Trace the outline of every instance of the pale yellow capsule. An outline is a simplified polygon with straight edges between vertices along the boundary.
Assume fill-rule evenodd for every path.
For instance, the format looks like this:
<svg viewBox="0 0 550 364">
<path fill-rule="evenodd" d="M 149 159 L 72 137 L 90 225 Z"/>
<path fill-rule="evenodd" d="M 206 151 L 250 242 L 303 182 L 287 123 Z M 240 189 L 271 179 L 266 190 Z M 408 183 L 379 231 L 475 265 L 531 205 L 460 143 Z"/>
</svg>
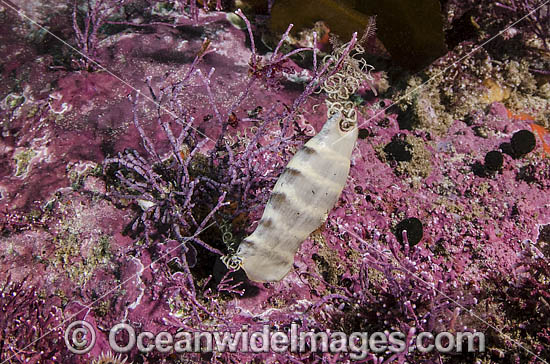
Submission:
<svg viewBox="0 0 550 364">
<path fill-rule="evenodd" d="M 349 121 L 338 113 L 327 121 L 320 132 L 305 144 L 290 161 L 276 183 L 258 226 L 253 233 L 242 241 L 235 257 L 241 264 L 249 279 L 260 282 L 279 281 L 290 271 L 297 251 L 304 240 L 324 222 L 328 214 L 338 200 L 346 182 L 349 173 L 351 156 L 358 134 L 358 130 L 354 123 Z"/>
</svg>

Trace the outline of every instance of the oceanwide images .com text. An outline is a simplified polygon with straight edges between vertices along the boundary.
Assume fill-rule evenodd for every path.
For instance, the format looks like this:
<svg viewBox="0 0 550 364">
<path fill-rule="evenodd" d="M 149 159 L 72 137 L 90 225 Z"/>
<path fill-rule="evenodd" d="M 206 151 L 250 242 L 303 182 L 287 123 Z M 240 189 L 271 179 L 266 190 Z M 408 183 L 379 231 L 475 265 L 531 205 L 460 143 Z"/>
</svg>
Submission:
<svg viewBox="0 0 550 364">
<path fill-rule="evenodd" d="M 218 352 L 283 353 L 287 352 L 294 353 L 314 352 L 333 353 L 348 352 L 353 360 L 360 360 L 365 358 L 369 352 L 379 355 L 390 355 L 407 351 L 429 352 L 436 351 L 443 353 L 485 351 L 485 338 L 483 333 L 477 332 L 441 332 L 436 334 L 428 332 L 417 333 L 412 328 L 407 334 L 400 332 L 356 332 L 349 334 L 341 332 L 324 332 L 300 331 L 298 324 L 293 323 L 288 331 L 274 331 L 270 325 L 264 324 L 261 331 L 251 331 L 248 325 L 243 325 L 241 331 L 235 332 L 199 331 L 194 332 L 180 331 L 174 334 L 164 331 L 154 333 L 147 331 L 136 332 L 130 324 L 121 323 L 112 327 L 109 333 L 109 345 L 114 352 L 126 353 L 135 348 L 142 353 L 147 353 L 155 350 L 161 353 Z M 65 331 L 65 342 L 72 352 L 82 354 L 91 350 L 95 343 L 96 333 L 88 322 L 75 320 Z"/>
</svg>

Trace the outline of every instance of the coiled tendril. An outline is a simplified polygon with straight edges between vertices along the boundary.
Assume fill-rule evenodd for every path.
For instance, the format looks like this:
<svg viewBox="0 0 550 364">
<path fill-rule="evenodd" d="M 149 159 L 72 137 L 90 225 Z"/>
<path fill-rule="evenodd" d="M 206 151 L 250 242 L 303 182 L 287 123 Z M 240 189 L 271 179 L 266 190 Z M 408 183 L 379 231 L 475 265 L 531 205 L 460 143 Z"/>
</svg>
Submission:
<svg viewBox="0 0 550 364">
<path fill-rule="evenodd" d="M 327 107 L 327 117 L 329 118 L 337 113 L 341 113 L 340 129 L 343 131 L 348 131 L 354 128 L 357 123 L 357 116 L 354 102 L 349 99 L 354 94 L 366 83 L 374 80 L 370 72 L 375 68 L 367 63 L 364 59 L 356 57 L 365 53 L 365 49 L 360 44 L 355 44 L 352 55 L 346 57 L 341 64 L 339 70 L 328 78 L 321 87 L 321 90 L 326 92 L 328 96 L 326 101 Z M 332 61 L 335 65 L 337 60 L 341 57 L 348 46 L 348 42 L 335 48 L 332 53 L 324 57 L 323 62 L 326 63 Z"/>
</svg>

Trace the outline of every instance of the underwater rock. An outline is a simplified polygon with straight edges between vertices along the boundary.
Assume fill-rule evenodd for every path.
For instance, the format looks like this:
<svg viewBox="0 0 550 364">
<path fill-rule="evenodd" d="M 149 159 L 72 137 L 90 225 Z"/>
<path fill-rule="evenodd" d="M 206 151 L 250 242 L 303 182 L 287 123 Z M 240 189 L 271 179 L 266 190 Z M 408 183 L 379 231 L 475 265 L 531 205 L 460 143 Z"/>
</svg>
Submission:
<svg viewBox="0 0 550 364">
<path fill-rule="evenodd" d="M 230 253 L 257 222 L 276 178 L 293 153 L 327 120 L 322 94 L 310 94 L 285 133 L 280 132 L 278 113 L 288 109 L 301 94 L 308 70 L 290 61 L 283 66 L 292 68 L 300 82 L 283 81 L 278 89 L 267 89 L 258 81 L 248 90 L 250 46 L 246 32 L 231 25 L 221 12 L 220 20 L 199 26 L 132 26 L 114 36 L 101 31 L 102 64 L 141 92 L 147 93 L 148 79 L 154 92 L 184 79 L 193 56 L 202 48 L 204 36 L 211 42 L 211 50 L 197 66 L 204 76 L 214 67 L 210 97 L 198 74 L 187 80 L 185 96 L 161 98 L 168 109 L 160 111 L 142 98 L 134 113 L 127 88 L 102 72 L 86 73 L 52 67 L 45 55 L 39 62 L 24 41 L 28 26 L 20 26 L 21 45 L 9 39 L 11 19 L 0 25 L 5 60 L 0 67 L 2 100 L 7 94 L 23 95 L 25 100 L 6 98 L 15 109 L 2 109 L 4 132 L 0 140 L 0 271 L 17 281 L 30 276 L 39 293 L 63 302 L 55 317 L 70 317 L 80 312 L 97 330 L 97 345 L 83 361 L 97 360 L 109 344 L 104 329 L 124 319 L 150 332 L 203 331 L 240 332 L 244 324 L 253 330 L 268 322 L 274 330 L 285 330 L 296 321 L 302 330 L 360 332 L 398 328 L 405 331 L 419 319 L 427 332 L 464 329 L 469 332 L 486 330 L 486 323 L 472 319 L 467 310 L 476 310 L 480 317 L 498 325 L 508 337 L 540 350 L 539 357 L 549 357 L 547 345 L 548 307 L 544 294 L 548 292 L 549 220 L 550 160 L 536 150 L 517 160 L 499 154 L 513 154 L 512 133 L 538 125 L 548 128 L 548 85 L 534 89 L 526 67 L 515 73 L 501 54 L 485 55 L 483 49 L 459 63 L 477 44 L 466 46 L 424 75 L 397 83 L 391 72 L 391 87 L 382 99 L 370 95 L 356 103 L 361 139 L 354 148 L 348 182 L 324 225 L 303 242 L 295 256 L 291 272 L 282 282 L 262 284 L 247 281 L 243 271 L 230 272 L 215 251 L 204 251 L 198 243 Z M 135 115 L 162 160 L 153 171 L 165 180 L 174 180 L 178 156 L 184 158 L 202 138 L 197 133 L 187 146 L 173 148 L 162 127 L 169 122 L 172 103 L 188 110 L 194 126 L 216 140 L 226 116 L 233 120 L 219 144 L 224 147 L 212 157 L 212 171 L 204 154 L 215 143 L 205 144 L 190 163 L 191 183 L 207 187 L 207 178 L 231 175 L 227 166 L 233 166 L 237 183 L 250 175 L 251 189 L 235 189 L 224 208 L 215 213 L 216 224 L 187 243 L 187 253 L 172 239 L 146 243 L 131 226 L 144 211 L 124 197 L 115 199 L 115 194 L 125 192 L 107 171 L 95 168 L 105 158 L 129 148 L 145 155 L 146 141 L 131 122 Z M 182 357 L 129 352 L 127 363 L 190 362 L 298 362 L 309 364 L 325 359 L 317 351 L 296 357 L 267 353 L 189 353 Z M 510 98 L 488 105 L 483 97 L 487 78 L 510 90 Z M 206 198 L 215 186 L 188 197 L 201 221 L 215 202 Z M 506 351 L 507 358 L 526 363 L 535 360 L 497 340 L 492 346 Z M 411 364 L 439 359 L 412 352 L 406 358 Z M 176 196 L 173 184 L 167 183 L 157 196 Z M 486 353 L 467 354 L 471 361 L 490 362 Z M 404 119 L 390 104 L 402 102 L 409 115 Z M 398 150 L 411 157 L 409 162 L 390 160 Z M 544 129 L 533 129 L 539 143 L 548 137 Z M 265 138 L 253 139 L 262 125 L 270 131 Z M 255 153 L 257 143 L 273 147 L 266 153 Z M 477 161 L 483 173 L 470 173 L 470 164 Z M 233 109 L 236 99 L 248 89 L 246 100 Z M 254 10 L 258 29 L 264 9 Z M 26 334 L 15 349 L 25 353 Z M 178 196 L 173 211 L 185 212 Z M 48 353 L 30 360 L 48 363 Z M 341 353 L 337 360 L 347 363 L 350 353 Z M 270 59 L 260 51 L 259 67 Z M 240 159 L 248 145 L 253 157 Z M 467 362 L 459 354 L 445 359 Z M 241 197 L 246 210 L 236 213 Z M 137 176 L 123 169 L 124 176 L 136 180 Z M 31 313 L 26 302 L 19 311 Z M 181 124 L 169 124 L 179 134 Z M 405 267 L 415 274 L 398 274 Z M 35 333 L 25 320 L 20 325 Z M 285 134 L 290 144 L 278 141 Z M 157 21 L 167 21 L 159 12 Z M 427 76 L 434 80 L 422 86 Z M 508 152 L 498 146 L 508 143 Z M 22 175 L 17 176 L 17 158 Z M 418 277 L 437 286 L 423 284 Z M 396 17 L 404 11 L 394 8 Z"/>
<path fill-rule="evenodd" d="M 270 26 L 273 31 L 280 33 L 284 32 L 290 23 L 294 24 L 293 32 L 297 32 L 309 27 L 313 27 L 315 22 L 321 20 L 325 22 L 330 29 L 331 33 L 336 34 L 343 39 L 349 39 L 354 32 L 362 32 L 368 23 L 369 16 L 359 11 L 348 1 L 318 0 L 320 1 L 294 1 L 284 0 L 275 2 L 271 12 Z"/>
<path fill-rule="evenodd" d="M 377 15 L 377 36 L 391 55 L 393 61 L 402 67 L 415 71 L 424 67 L 442 55 L 447 51 L 443 29 L 443 21 L 439 2 L 435 0 L 421 0 L 413 2 L 405 0 L 370 1 L 354 1 L 350 0 L 342 1 L 327 0 L 313 1 L 295 1 L 285 0 L 276 2 L 272 8 L 270 26 L 275 32 L 283 32 L 289 23 L 293 23 L 296 31 L 312 26 L 317 20 L 323 20 L 328 26 L 333 34 L 337 35 L 342 39 L 349 39 L 353 32 L 362 32 L 368 24 L 369 16 Z"/>
<path fill-rule="evenodd" d="M 476 22 L 474 18 L 475 14 L 473 10 L 468 10 L 463 14 L 459 17 L 453 20 L 450 25 L 450 29 L 445 30 L 445 36 L 447 45 L 452 49 L 462 42 L 475 39 L 479 33 L 479 26 Z"/>
</svg>

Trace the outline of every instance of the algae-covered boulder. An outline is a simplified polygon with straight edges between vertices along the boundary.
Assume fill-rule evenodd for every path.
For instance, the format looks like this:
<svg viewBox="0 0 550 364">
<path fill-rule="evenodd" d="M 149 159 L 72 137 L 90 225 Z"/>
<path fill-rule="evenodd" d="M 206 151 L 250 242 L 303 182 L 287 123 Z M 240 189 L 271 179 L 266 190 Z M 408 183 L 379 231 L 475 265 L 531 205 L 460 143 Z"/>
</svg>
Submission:
<svg viewBox="0 0 550 364">
<path fill-rule="evenodd" d="M 290 22 L 295 25 L 294 32 L 312 26 L 317 21 L 322 20 L 327 23 L 332 33 L 337 35 L 344 39 L 349 39 L 353 32 L 363 32 L 368 22 L 369 16 L 376 15 L 378 28 L 377 35 L 398 65 L 416 71 L 431 63 L 432 61 L 446 53 L 446 49 L 440 5 L 437 0 L 419 0 L 415 1 L 401 0 L 370 1 L 366 0 L 308 0 L 300 1 L 282 0 L 275 3 L 272 9 L 270 26 L 274 31 L 283 32 Z"/>
</svg>

